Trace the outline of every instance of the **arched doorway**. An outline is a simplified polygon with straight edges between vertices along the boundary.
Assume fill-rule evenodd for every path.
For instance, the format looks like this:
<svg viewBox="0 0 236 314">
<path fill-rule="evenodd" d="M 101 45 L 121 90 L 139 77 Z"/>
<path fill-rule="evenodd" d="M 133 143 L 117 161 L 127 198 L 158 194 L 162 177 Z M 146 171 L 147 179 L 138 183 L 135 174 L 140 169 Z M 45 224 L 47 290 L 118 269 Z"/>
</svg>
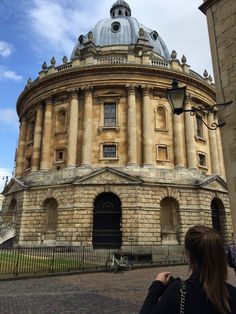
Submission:
<svg viewBox="0 0 236 314">
<path fill-rule="evenodd" d="M 93 248 L 120 248 L 122 244 L 122 237 L 121 224 L 122 220 L 121 203 L 119 197 L 112 193 L 108 192 L 104 193 L 98 195 L 94 201 L 93 220 Z"/>
<path fill-rule="evenodd" d="M 223 226 L 222 225 L 223 221 L 221 220 L 224 218 L 222 214 L 224 214 L 225 211 L 223 203 L 220 199 L 216 198 L 214 198 L 211 203 L 211 210 L 212 226 L 214 229 L 222 235 L 223 230 L 222 229 Z"/>
</svg>

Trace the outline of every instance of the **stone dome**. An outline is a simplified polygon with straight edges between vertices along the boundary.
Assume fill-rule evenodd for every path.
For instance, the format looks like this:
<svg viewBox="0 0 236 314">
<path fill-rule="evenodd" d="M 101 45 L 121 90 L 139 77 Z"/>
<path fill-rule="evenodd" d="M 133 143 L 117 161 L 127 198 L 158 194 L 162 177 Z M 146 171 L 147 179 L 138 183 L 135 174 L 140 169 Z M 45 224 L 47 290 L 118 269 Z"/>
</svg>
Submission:
<svg viewBox="0 0 236 314">
<path fill-rule="evenodd" d="M 135 18 L 131 16 L 131 10 L 128 4 L 125 1 L 119 0 L 112 5 L 110 12 L 110 18 L 106 18 L 99 21 L 91 31 L 86 35 L 80 35 L 72 53 L 71 59 L 74 59 L 76 56 L 76 50 L 81 50 L 84 48 L 84 44 L 91 39 L 88 34 L 92 32 L 92 40 L 96 47 L 115 46 L 113 45 L 126 46 L 137 44 L 138 39 L 141 37 L 140 30 L 141 29 L 144 31 L 142 36 L 148 45 L 152 47 L 153 52 L 157 54 L 161 59 L 168 61 L 170 60 L 170 55 L 168 50 L 164 42 L 156 30 L 151 29 L 143 25 Z"/>
</svg>

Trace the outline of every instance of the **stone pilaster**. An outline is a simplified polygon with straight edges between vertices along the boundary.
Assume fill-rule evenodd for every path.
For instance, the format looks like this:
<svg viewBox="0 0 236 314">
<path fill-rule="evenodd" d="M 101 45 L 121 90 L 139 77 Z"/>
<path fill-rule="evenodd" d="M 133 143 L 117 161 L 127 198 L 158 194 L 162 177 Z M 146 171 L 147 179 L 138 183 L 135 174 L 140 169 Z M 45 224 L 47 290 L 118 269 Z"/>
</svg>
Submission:
<svg viewBox="0 0 236 314">
<path fill-rule="evenodd" d="M 192 116 L 189 112 L 185 112 L 187 113 L 184 113 L 185 117 L 185 131 L 186 147 L 187 163 L 187 167 L 191 169 L 197 169 L 197 157 L 195 143 L 194 116 Z M 188 101 L 185 106 L 185 109 L 189 110 L 191 107 L 190 101 Z"/>
<path fill-rule="evenodd" d="M 137 163 L 137 148 L 136 131 L 137 133 L 136 126 L 136 105 L 135 94 L 135 90 L 134 86 L 129 86 L 127 87 L 128 93 L 128 133 L 127 131 L 128 139 L 128 165 L 136 165 Z"/>
<path fill-rule="evenodd" d="M 68 151 L 67 166 L 70 167 L 74 167 L 76 166 L 77 154 L 77 148 L 78 136 L 77 138 L 78 132 L 78 111 L 79 107 L 78 92 L 75 90 L 71 92 L 70 105 L 70 115 L 69 130 L 68 147 Z"/>
<path fill-rule="evenodd" d="M 43 138 L 42 143 L 42 155 L 40 169 L 43 170 L 49 170 L 50 168 L 51 156 L 50 152 L 51 148 L 51 143 L 52 123 L 52 115 L 53 105 L 52 100 L 53 99 L 50 98 L 46 99 L 45 113 L 44 118 Z"/>
<path fill-rule="evenodd" d="M 84 112 L 83 125 L 83 131 L 82 152 L 82 163 L 80 163 L 84 166 L 90 166 L 91 164 L 92 144 L 92 100 L 93 102 L 92 93 L 92 88 L 89 88 L 85 89 Z"/>
<path fill-rule="evenodd" d="M 173 137 L 174 153 L 175 167 L 184 167 L 185 163 L 184 159 L 184 147 L 183 130 L 183 126 L 182 117 L 183 116 L 174 114 L 173 117 Z"/>
<path fill-rule="evenodd" d="M 216 137 L 217 131 L 215 130 L 209 130 L 209 138 L 210 154 L 211 160 L 212 174 L 220 174 L 219 161 L 218 154 L 217 141 Z M 214 118 L 214 113 L 209 113 L 208 118 L 208 124 L 210 127 L 213 123 L 217 123 L 216 122 Z"/>
<path fill-rule="evenodd" d="M 32 164 L 31 171 L 38 171 L 40 166 L 41 147 L 42 143 L 43 124 L 44 112 L 44 108 L 43 104 L 40 103 L 38 106 L 36 114 L 36 118 L 34 132 L 33 154 L 32 157 Z"/>
<path fill-rule="evenodd" d="M 142 101 L 142 105 L 143 129 L 143 165 L 146 166 L 153 166 L 153 144 L 152 140 L 153 126 L 152 116 L 153 112 L 150 101 L 150 89 L 144 86 L 143 90 Z"/>
<path fill-rule="evenodd" d="M 19 142 L 18 147 L 16 165 L 16 172 L 15 176 L 17 177 L 21 177 L 23 175 L 24 169 L 24 165 L 25 161 L 24 156 L 25 152 L 26 140 L 27 126 L 25 117 L 23 117 L 21 121 L 20 128 Z"/>
<path fill-rule="evenodd" d="M 226 177 L 225 170 L 224 158 L 223 154 L 223 150 L 221 137 L 221 133 L 219 128 L 217 128 L 216 133 L 217 144 L 218 152 L 219 163 L 220 173 L 221 176 Z"/>
</svg>

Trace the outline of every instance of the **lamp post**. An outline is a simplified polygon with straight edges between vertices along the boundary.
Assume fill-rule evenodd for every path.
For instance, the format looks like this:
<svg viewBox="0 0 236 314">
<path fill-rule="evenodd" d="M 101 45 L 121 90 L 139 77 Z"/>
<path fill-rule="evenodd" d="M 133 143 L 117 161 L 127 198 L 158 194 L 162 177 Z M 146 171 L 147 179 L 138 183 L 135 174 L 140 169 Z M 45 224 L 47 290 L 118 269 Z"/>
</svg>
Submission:
<svg viewBox="0 0 236 314">
<path fill-rule="evenodd" d="M 177 79 L 173 79 L 172 84 L 172 88 L 166 90 L 167 98 L 171 106 L 173 113 L 178 115 L 183 113 L 184 112 L 190 112 L 191 115 L 196 115 L 203 123 L 208 129 L 215 130 L 219 127 L 223 127 L 225 124 L 224 122 L 219 124 L 215 123 L 212 123 L 209 127 L 202 118 L 202 116 L 198 113 L 212 113 L 216 112 L 216 108 L 219 106 L 225 106 L 229 105 L 233 102 L 231 101 L 220 104 L 216 104 L 208 108 L 200 108 L 184 109 L 184 107 L 186 99 L 186 86 L 182 87 L 179 87 Z"/>
</svg>

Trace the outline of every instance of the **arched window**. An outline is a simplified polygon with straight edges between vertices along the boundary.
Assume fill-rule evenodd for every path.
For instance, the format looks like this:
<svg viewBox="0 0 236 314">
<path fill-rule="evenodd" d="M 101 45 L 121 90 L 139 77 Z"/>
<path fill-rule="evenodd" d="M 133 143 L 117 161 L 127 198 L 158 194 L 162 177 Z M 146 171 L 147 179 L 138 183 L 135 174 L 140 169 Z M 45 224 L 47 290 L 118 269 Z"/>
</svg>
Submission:
<svg viewBox="0 0 236 314">
<path fill-rule="evenodd" d="M 58 210 L 57 212 L 58 205 L 57 201 L 53 198 L 49 198 L 44 201 L 43 206 L 44 211 L 45 215 L 44 224 L 45 236 L 45 240 L 55 240 L 56 238 L 57 225 L 58 217 Z"/>
<path fill-rule="evenodd" d="M 56 132 L 58 133 L 65 132 L 66 130 L 66 112 L 64 108 L 61 108 L 63 109 L 58 110 L 56 114 Z"/>
<path fill-rule="evenodd" d="M 160 204 L 160 213 L 161 229 L 161 233 L 162 243 L 165 244 L 178 244 L 179 221 L 179 205 L 177 201 L 173 198 L 171 197 L 167 197 L 163 199 L 162 200 Z"/>
<path fill-rule="evenodd" d="M 167 129 L 167 111 L 165 107 L 160 105 L 161 106 L 157 106 L 155 110 L 155 129 L 158 130 L 162 130 L 166 131 Z"/>
</svg>

